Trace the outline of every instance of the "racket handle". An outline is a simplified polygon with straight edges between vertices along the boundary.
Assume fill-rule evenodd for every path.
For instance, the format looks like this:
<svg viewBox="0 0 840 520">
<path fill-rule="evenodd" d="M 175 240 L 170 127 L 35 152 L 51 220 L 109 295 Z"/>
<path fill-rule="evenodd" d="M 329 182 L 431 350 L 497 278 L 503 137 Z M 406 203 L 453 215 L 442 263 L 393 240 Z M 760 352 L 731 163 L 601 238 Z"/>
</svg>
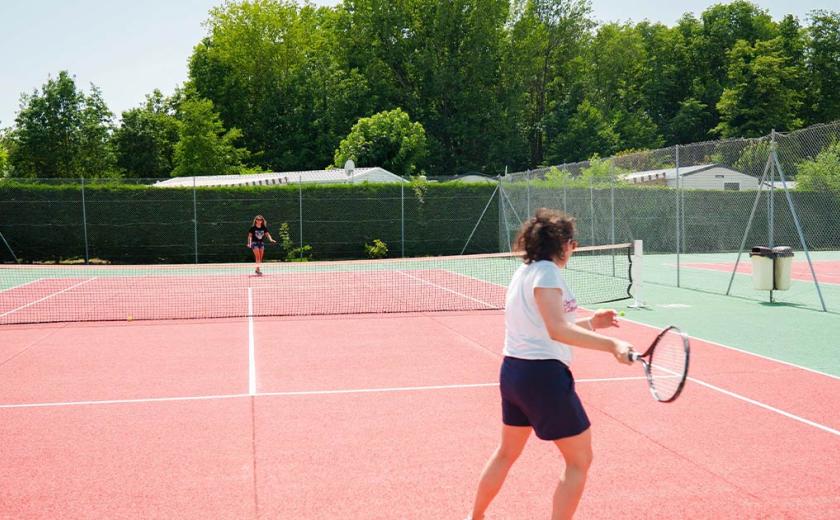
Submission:
<svg viewBox="0 0 840 520">
<path fill-rule="evenodd" d="M 635 362 L 639 360 L 643 356 L 639 353 L 634 351 L 630 351 L 628 355 L 630 361 Z"/>
</svg>

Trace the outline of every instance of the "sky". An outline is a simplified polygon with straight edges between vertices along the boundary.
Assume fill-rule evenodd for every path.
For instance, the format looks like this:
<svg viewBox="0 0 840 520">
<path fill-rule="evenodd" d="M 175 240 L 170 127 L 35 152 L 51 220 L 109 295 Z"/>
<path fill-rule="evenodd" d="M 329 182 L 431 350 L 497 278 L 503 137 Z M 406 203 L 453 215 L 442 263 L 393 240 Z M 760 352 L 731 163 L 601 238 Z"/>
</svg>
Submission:
<svg viewBox="0 0 840 520">
<path fill-rule="evenodd" d="M 30 93 L 63 69 L 75 76 L 77 86 L 88 92 L 91 82 L 99 87 L 108 106 L 116 114 L 144 103 L 145 95 L 157 88 L 168 95 L 186 79 L 188 59 L 194 47 L 206 33 L 202 24 L 211 8 L 224 2 L 218 0 L 0 0 L 0 128 L 12 127 L 22 92 Z M 591 0 L 594 18 L 600 21 L 639 21 L 646 19 L 672 25 L 685 12 L 700 14 L 706 7 L 722 1 L 706 0 L 685 0 L 681 2 L 666 2 L 662 0 Z M 804 22 L 807 12 L 816 9 L 837 9 L 835 0 L 754 0 L 777 20 L 791 12 Z M 317 5 L 336 5 L 340 0 L 313 0 Z"/>
</svg>

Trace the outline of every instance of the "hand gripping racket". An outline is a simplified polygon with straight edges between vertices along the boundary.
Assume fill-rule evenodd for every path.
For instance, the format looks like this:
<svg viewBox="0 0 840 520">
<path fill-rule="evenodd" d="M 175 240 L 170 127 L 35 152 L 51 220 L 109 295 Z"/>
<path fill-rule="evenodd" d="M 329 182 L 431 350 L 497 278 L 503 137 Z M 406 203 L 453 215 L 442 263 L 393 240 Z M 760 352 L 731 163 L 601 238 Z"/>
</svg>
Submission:
<svg viewBox="0 0 840 520">
<path fill-rule="evenodd" d="M 665 403 L 672 402 L 680 395 L 686 380 L 689 366 L 690 346 L 688 336 L 675 326 L 670 326 L 661 331 L 646 351 L 642 354 L 631 351 L 629 355 L 631 360 L 641 362 L 646 376 L 651 393 L 656 400 Z"/>
</svg>

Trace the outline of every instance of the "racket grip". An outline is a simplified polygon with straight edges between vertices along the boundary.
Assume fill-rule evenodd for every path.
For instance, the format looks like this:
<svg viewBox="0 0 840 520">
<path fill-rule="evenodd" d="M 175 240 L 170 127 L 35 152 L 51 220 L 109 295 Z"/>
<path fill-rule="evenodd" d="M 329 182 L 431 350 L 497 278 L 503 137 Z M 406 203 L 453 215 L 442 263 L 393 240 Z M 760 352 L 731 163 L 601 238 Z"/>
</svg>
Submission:
<svg viewBox="0 0 840 520">
<path fill-rule="evenodd" d="M 639 360 L 643 356 L 639 353 L 634 351 L 630 351 L 628 355 L 630 361 L 635 362 Z"/>
</svg>

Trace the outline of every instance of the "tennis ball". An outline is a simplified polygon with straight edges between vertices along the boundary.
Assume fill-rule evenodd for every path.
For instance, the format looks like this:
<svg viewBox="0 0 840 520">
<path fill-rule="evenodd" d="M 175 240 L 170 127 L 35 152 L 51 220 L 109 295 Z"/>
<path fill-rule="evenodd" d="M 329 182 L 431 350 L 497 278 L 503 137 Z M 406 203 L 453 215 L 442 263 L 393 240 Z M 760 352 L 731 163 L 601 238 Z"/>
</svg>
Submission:
<svg viewBox="0 0 840 520">
<path fill-rule="evenodd" d="M 618 315 L 623 317 L 625 315 L 624 311 L 619 311 Z"/>
</svg>

